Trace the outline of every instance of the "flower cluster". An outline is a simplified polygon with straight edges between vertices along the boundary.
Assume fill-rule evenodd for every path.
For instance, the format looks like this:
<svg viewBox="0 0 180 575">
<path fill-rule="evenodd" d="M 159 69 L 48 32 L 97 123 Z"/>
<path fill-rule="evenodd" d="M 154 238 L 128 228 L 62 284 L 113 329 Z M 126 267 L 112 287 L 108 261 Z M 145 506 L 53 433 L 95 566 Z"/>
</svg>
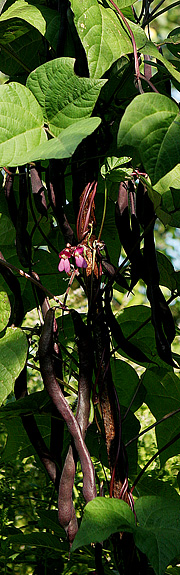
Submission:
<svg viewBox="0 0 180 575">
<path fill-rule="evenodd" d="M 84 257 L 85 252 L 85 248 L 82 246 L 73 247 L 69 244 L 67 244 L 66 248 L 61 251 L 59 255 L 60 261 L 58 267 L 59 272 L 64 271 L 67 273 L 71 272 L 70 271 L 70 258 L 73 257 L 75 258 L 75 263 L 77 267 L 81 268 L 85 268 L 87 267 L 87 263 Z"/>
</svg>

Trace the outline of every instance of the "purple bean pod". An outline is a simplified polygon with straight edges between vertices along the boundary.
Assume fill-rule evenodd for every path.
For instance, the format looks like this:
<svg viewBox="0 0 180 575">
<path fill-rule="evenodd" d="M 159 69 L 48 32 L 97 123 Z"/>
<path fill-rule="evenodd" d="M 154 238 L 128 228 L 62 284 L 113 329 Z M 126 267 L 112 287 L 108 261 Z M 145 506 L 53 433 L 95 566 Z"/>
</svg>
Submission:
<svg viewBox="0 0 180 575">
<path fill-rule="evenodd" d="M 83 440 L 80 428 L 78 423 L 72 412 L 70 407 L 59 386 L 54 374 L 52 358 L 52 350 L 53 344 L 52 340 L 54 317 L 54 310 L 51 308 L 47 313 L 39 344 L 39 353 L 40 367 L 45 387 L 61 415 L 65 421 L 74 441 L 74 444 L 79 456 L 83 474 L 83 493 L 86 503 L 95 498 L 96 496 L 96 492 L 94 468 L 87 448 Z"/>
<path fill-rule="evenodd" d="M 90 395 L 92 379 L 93 363 L 93 356 L 91 352 L 92 346 L 88 328 L 83 322 L 79 313 L 74 310 L 71 312 L 75 330 L 75 334 L 78 339 L 79 363 L 78 397 L 78 402 L 76 415 L 76 419 L 80 427 L 83 440 L 85 439 L 86 430 L 88 426 L 90 407 Z M 73 447 L 70 445 L 66 458 L 61 478 L 59 489 L 58 507 L 59 511 L 59 523 L 63 526 L 67 533 L 70 544 L 72 543 L 76 534 L 78 527 L 72 500 L 72 493 L 74 482 L 76 467 L 76 453 L 73 453 Z"/>
</svg>

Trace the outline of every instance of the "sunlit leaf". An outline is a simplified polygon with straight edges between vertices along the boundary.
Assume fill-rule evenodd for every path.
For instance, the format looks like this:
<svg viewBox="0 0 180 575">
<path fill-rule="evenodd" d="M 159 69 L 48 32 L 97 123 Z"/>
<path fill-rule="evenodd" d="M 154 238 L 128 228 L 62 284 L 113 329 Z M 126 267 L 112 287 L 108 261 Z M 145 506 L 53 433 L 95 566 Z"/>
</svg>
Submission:
<svg viewBox="0 0 180 575">
<path fill-rule="evenodd" d="M 75 17 L 75 22 L 77 30 L 87 55 L 89 69 L 91 77 L 101 78 L 114 62 L 123 55 L 133 52 L 132 43 L 129 34 L 121 20 L 111 8 L 103 6 L 95 0 L 83 0 L 80 2 L 77 0 L 72 0 L 71 4 Z M 146 41 L 146 36 L 142 29 L 136 24 L 129 22 L 137 43 L 138 48 L 142 47 Z M 121 4 L 119 1 L 119 8 L 129 5 L 123 0 Z"/>
<path fill-rule="evenodd" d="M 124 531 L 133 532 L 135 528 L 135 519 L 133 513 L 124 501 L 115 499 L 105 499 L 103 496 L 95 499 L 86 505 L 80 528 L 76 536 L 71 549 L 74 551 L 79 547 L 89 544 L 92 542 L 100 542 L 104 539 L 106 539 L 113 533 L 120 531 Z"/>
<path fill-rule="evenodd" d="M 8 322 L 10 316 L 11 310 L 9 299 L 6 292 L 2 291 L 0 291 L 0 332 L 5 328 Z"/>
<path fill-rule="evenodd" d="M 0 86 L 0 148 L 1 166 L 15 166 L 25 164 L 30 158 L 30 152 L 38 145 L 46 141 L 46 135 L 43 126 L 44 122 L 41 108 L 31 92 L 25 87 L 17 83 L 12 83 Z"/>
<path fill-rule="evenodd" d="M 49 126 L 50 130 L 54 136 L 58 136 L 61 130 L 82 119 L 88 118 L 91 114 L 101 89 L 107 80 L 94 80 L 87 78 L 81 78 L 75 75 L 74 70 L 74 66 L 75 60 L 71 58 L 59 58 L 46 63 L 31 73 L 27 81 L 27 86 L 32 92 L 41 106 L 43 110 L 44 117 Z"/>
<path fill-rule="evenodd" d="M 143 378 L 143 384 L 147 391 L 146 397 L 145 401 L 151 411 L 156 419 L 159 420 L 165 416 L 165 415 L 177 410 L 180 406 L 180 391 L 179 378 L 171 371 L 167 372 L 167 370 L 152 368 L 154 369 L 147 370 Z M 156 427 L 156 434 L 158 446 L 159 449 L 163 447 L 178 434 L 180 425 L 180 412 L 166 419 Z M 160 456 L 161 464 L 163 465 L 167 459 L 179 453 L 180 445 L 180 438 L 175 442 L 161 453 Z"/>
<path fill-rule="evenodd" d="M 125 113 L 121 121 L 118 136 L 118 148 L 125 146 L 130 154 L 132 150 L 138 150 L 139 155 L 142 163 L 151 180 L 153 185 L 176 165 L 180 160 L 180 150 L 178 144 L 180 133 L 180 124 L 179 109 L 176 103 L 165 96 L 158 94 L 153 93 L 149 94 L 143 94 L 136 97 L 126 109 Z"/>
<path fill-rule="evenodd" d="M 8 9 L 1 14 L 0 19 L 0 23 L 9 19 L 16 18 L 21 18 L 33 26 L 37 28 L 42 35 L 44 35 L 46 30 L 46 22 L 44 18 L 40 9 L 24 0 L 18 0 L 12 4 Z"/>
<path fill-rule="evenodd" d="M 0 340 L 0 404 L 4 403 L 3 402 L 12 390 L 16 379 L 22 370 L 24 366 L 26 359 L 28 346 L 26 337 L 22 330 L 18 328 L 11 327 L 7 329 L 6 334 Z"/>
<path fill-rule="evenodd" d="M 62 131 L 59 136 L 47 141 L 39 146 L 34 148 L 32 152 L 29 156 L 29 161 L 41 159 L 46 159 L 55 158 L 59 159 L 71 157 L 75 150 L 82 140 L 92 133 L 100 125 L 101 119 L 94 117 L 78 121 L 69 126 Z"/>
</svg>

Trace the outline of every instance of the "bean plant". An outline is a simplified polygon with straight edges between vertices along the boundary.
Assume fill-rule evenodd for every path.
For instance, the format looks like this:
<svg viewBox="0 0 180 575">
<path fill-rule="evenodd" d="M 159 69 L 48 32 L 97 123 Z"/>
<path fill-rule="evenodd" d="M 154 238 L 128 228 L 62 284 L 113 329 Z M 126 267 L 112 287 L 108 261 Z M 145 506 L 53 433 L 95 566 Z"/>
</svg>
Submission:
<svg viewBox="0 0 180 575">
<path fill-rule="evenodd" d="M 178 339 L 179 331 L 175 304 L 180 294 L 180 274 L 165 253 L 157 250 L 154 230 L 180 228 L 180 125 L 179 106 L 172 94 L 180 89 L 180 28 L 178 24 L 179 1 L 163 0 L 57 0 L 3 0 L 0 4 L 0 164 L 1 168 L 0 219 L 0 381 L 1 419 L 4 441 L 1 451 L 2 467 L 15 461 L 19 465 L 33 455 L 34 468 L 44 479 L 46 501 L 43 505 L 43 492 L 25 529 L 13 516 L 1 523 L 1 573 L 30 573 L 37 575 L 81 573 L 135 575 L 180 574 L 180 506 L 177 477 L 172 484 L 171 473 L 164 475 L 164 465 L 180 452 L 180 396 Z M 152 42 L 151 25 L 173 9 L 177 13 L 177 25 L 166 37 Z M 140 437 L 154 428 L 156 445 L 151 458 L 139 464 Z M 152 425 L 142 429 L 142 408 L 145 404 L 149 410 Z M 32 373 L 37 376 L 34 386 Z M 80 300 L 77 306 L 76 289 Z M 31 320 L 32 309 L 36 319 Z"/>
</svg>

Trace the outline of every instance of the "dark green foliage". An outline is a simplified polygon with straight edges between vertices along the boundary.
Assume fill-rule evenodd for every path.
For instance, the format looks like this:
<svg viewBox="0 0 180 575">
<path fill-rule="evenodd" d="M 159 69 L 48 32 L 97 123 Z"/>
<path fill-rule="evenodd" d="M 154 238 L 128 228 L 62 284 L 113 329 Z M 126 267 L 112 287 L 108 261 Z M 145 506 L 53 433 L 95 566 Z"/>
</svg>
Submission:
<svg viewBox="0 0 180 575">
<path fill-rule="evenodd" d="M 180 137 L 179 106 L 172 96 L 172 85 L 180 89 L 180 29 L 178 19 L 179 2 L 170 2 L 144 1 L 118 0 L 118 6 L 111 0 L 81 0 L 43 1 L 9 0 L 0 6 L 0 160 L 1 164 L 0 227 L 0 449 L 1 462 L 0 483 L 0 570 L 3 575 L 105 574 L 138 575 L 179 575 L 180 535 L 179 468 L 180 454 L 179 317 L 180 273 L 177 266 L 179 247 L 175 263 L 169 255 L 166 237 L 173 242 L 180 224 Z M 166 14 L 175 14 L 175 27 L 154 42 L 149 37 L 148 24 Z"/>
</svg>

